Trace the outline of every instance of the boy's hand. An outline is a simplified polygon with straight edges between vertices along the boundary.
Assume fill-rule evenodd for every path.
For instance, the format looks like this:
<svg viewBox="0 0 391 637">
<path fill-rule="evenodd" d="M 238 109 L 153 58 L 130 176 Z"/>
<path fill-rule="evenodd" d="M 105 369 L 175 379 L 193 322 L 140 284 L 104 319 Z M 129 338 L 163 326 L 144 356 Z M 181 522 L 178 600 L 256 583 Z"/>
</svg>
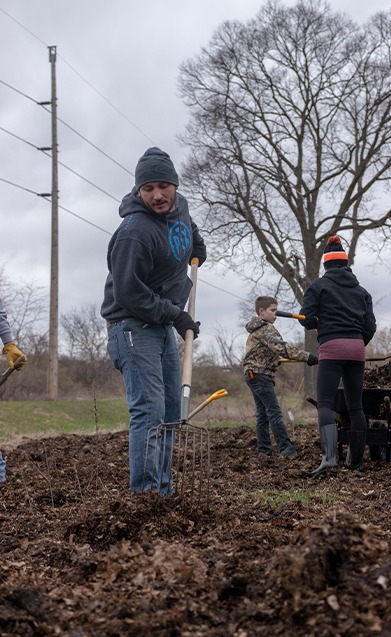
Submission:
<svg viewBox="0 0 391 637">
<path fill-rule="evenodd" d="M 313 366 L 318 364 L 318 357 L 310 353 L 308 358 L 307 361 L 306 361 L 309 366 Z"/>
</svg>

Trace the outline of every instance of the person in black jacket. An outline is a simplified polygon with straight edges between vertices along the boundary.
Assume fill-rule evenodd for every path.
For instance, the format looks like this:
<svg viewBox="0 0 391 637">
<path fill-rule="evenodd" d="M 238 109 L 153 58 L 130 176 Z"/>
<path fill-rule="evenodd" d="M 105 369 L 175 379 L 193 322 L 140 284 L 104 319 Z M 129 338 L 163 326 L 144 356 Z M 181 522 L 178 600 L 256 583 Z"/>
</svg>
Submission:
<svg viewBox="0 0 391 637">
<path fill-rule="evenodd" d="M 351 429 L 348 434 L 349 438 L 349 450 L 347 456 L 347 465 L 350 469 L 362 471 L 366 436 L 367 422 L 362 406 L 362 393 L 364 380 L 365 348 L 376 332 L 376 320 L 373 312 L 371 295 L 359 283 L 348 264 L 348 256 L 344 249 L 338 236 L 332 236 L 325 247 L 323 261 L 325 272 L 323 276 L 315 280 L 305 292 L 300 313 L 306 317 L 299 322 L 307 329 L 317 329 L 319 346 L 317 384 L 317 405 L 321 447 L 323 455 L 321 463 L 311 475 L 318 476 L 330 470 L 335 471 L 337 467 L 337 427 L 332 411 L 338 386 L 342 377 L 345 398 L 351 419 Z"/>
<path fill-rule="evenodd" d="M 107 256 L 108 270 L 101 313 L 107 323 L 108 335 L 108 352 L 113 364 L 123 375 L 128 406 L 131 416 L 129 432 L 130 487 L 132 492 L 154 489 L 163 494 L 172 492 L 170 469 L 171 435 L 162 444 L 151 437 L 161 423 L 179 422 L 181 382 L 179 354 L 174 329 L 184 340 L 187 330 L 193 330 L 195 339 L 199 332 L 199 324 L 184 310 L 192 284 L 188 274 L 188 263 L 196 256 L 201 266 L 207 257 L 203 239 L 189 213 L 187 201 L 177 190 L 179 180 L 173 163 L 168 154 L 153 146 L 139 159 L 135 171 L 135 185 L 132 191 L 124 197 L 119 210 L 122 221 L 109 243 Z M 145 461 L 148 431 L 151 444 Z"/>
</svg>

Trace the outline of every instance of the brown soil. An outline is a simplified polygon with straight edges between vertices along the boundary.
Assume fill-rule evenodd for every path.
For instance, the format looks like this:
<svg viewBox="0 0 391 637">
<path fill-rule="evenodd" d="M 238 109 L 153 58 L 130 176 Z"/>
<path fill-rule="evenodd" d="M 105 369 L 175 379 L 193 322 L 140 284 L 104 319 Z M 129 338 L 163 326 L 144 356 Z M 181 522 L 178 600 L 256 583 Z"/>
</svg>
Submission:
<svg viewBox="0 0 391 637">
<path fill-rule="evenodd" d="M 321 479 L 309 479 L 308 472 L 319 464 L 320 454 L 316 424 L 296 426 L 295 441 L 301 455 L 294 461 L 276 456 L 261 463 L 257 458 L 253 427 L 211 430 L 211 477 L 209 509 L 202 500 L 191 505 L 187 493 L 183 499 L 146 494 L 130 498 L 128 488 L 127 432 L 89 436 L 72 435 L 25 441 L 7 454 L 8 480 L 0 488 L 0 636 L 44 637 L 58 635 L 62 637 L 165 637 L 346 636 L 391 635 L 391 475 L 389 462 L 371 460 L 366 449 L 366 472 L 351 472 L 341 463 L 337 475 Z"/>
<path fill-rule="evenodd" d="M 320 453 L 316 423 L 296 428 L 295 441 L 301 455 L 295 461 L 274 457 L 261 463 L 257 459 L 254 429 L 247 427 L 211 431 L 211 478 L 209 507 L 203 498 L 192 503 L 188 491 L 183 499 L 146 494 L 130 498 L 128 487 L 127 432 L 88 437 L 72 435 L 36 440 L 27 439 L 7 454 L 8 481 L 0 487 L 0 637 L 59 637 L 169 637 L 342 636 L 391 635 L 391 579 L 390 464 L 384 461 L 385 455 L 366 451 L 366 473 L 350 472 L 341 462 L 338 474 L 317 481 L 307 476 L 318 464 Z M 366 369 L 365 388 L 391 387 L 391 364 Z"/>
</svg>

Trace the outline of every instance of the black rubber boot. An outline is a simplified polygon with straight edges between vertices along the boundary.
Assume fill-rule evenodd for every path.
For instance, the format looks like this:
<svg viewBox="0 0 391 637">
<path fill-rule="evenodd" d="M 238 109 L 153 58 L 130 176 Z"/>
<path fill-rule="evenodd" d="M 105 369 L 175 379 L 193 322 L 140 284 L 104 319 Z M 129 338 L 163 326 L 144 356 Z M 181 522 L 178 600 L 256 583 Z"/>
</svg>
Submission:
<svg viewBox="0 0 391 637">
<path fill-rule="evenodd" d="M 349 449 L 347 456 L 346 464 L 351 470 L 364 471 L 363 458 L 365 448 L 366 438 L 366 430 L 357 430 L 348 432 Z"/>
<path fill-rule="evenodd" d="M 335 472 L 337 468 L 337 425 L 334 423 L 320 427 L 320 442 L 323 455 L 321 463 L 317 469 L 311 473 L 311 477 L 317 477 L 329 471 Z"/>
</svg>

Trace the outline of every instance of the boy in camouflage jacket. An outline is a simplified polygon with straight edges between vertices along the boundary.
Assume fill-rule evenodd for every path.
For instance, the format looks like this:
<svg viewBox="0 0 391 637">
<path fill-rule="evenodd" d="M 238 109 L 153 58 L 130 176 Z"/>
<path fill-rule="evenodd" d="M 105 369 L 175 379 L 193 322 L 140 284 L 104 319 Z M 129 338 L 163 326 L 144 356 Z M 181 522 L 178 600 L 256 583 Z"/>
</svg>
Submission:
<svg viewBox="0 0 391 637">
<path fill-rule="evenodd" d="M 318 363 L 317 357 L 306 351 L 300 350 L 284 341 L 281 335 L 273 325 L 276 319 L 277 302 L 273 297 L 261 296 L 256 299 L 255 308 L 257 315 L 247 323 L 246 329 L 249 333 L 246 344 L 246 350 L 243 362 L 245 380 L 252 393 L 256 407 L 256 431 L 258 450 L 260 457 L 273 455 L 269 429 L 271 429 L 281 456 L 288 458 L 297 458 L 297 452 L 287 432 L 283 419 L 283 415 L 275 391 L 275 374 L 281 357 L 305 362 L 309 365 L 314 365 Z"/>
</svg>

